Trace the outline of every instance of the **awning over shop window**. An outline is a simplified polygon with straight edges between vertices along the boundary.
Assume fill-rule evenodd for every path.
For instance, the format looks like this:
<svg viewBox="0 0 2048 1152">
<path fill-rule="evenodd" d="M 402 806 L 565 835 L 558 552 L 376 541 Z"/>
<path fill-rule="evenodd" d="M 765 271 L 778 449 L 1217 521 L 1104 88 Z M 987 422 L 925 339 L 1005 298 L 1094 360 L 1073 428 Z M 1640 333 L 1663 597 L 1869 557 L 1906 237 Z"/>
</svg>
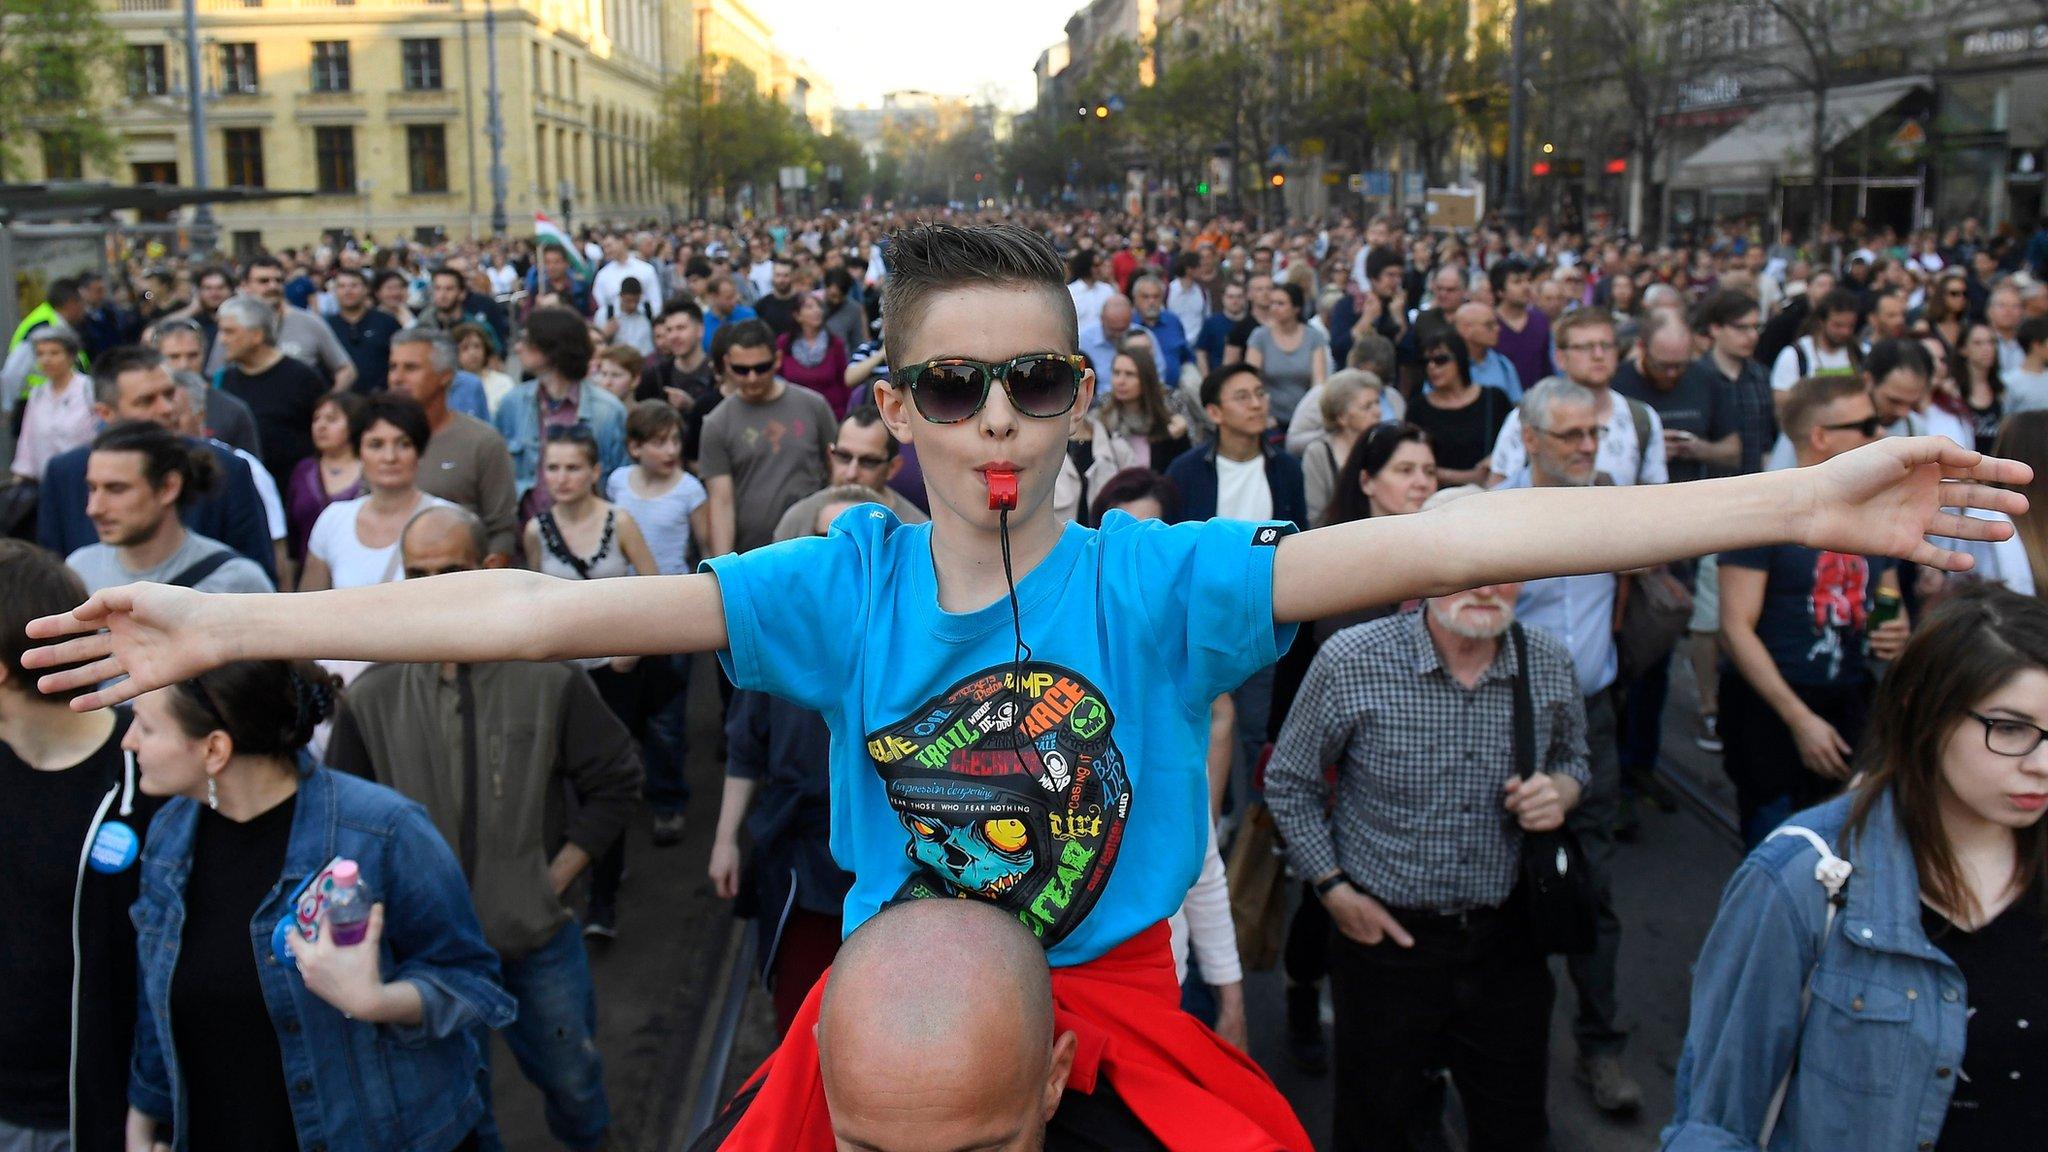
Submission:
<svg viewBox="0 0 2048 1152">
<path fill-rule="evenodd" d="M 1809 95 L 1773 100 L 1678 165 L 1671 181 L 1674 187 L 1721 188 L 1767 184 L 1781 177 L 1810 177 L 1814 167 L 1810 153 L 1814 99 Z M 1829 90 L 1823 139 L 1828 149 L 1834 149 L 1912 92 L 1930 87 L 1929 77 L 1915 76 Z"/>
</svg>

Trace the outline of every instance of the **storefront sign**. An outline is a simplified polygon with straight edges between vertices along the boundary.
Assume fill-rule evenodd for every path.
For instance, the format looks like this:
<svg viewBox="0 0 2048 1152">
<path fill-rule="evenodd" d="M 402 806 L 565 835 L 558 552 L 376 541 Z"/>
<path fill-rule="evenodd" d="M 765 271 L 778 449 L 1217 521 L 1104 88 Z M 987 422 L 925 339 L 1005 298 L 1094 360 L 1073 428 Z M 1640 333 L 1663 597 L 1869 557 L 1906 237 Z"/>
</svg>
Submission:
<svg viewBox="0 0 2048 1152">
<path fill-rule="evenodd" d="M 1677 97 L 1677 107 L 1679 112 L 1734 103 L 1742 99 L 1743 87 L 1739 79 L 1724 73 L 1680 85 Z"/>
<path fill-rule="evenodd" d="M 2048 53 L 2048 22 L 1982 30 L 1961 35 L 1955 41 L 1956 55 L 1965 60 L 1977 60 Z"/>
</svg>

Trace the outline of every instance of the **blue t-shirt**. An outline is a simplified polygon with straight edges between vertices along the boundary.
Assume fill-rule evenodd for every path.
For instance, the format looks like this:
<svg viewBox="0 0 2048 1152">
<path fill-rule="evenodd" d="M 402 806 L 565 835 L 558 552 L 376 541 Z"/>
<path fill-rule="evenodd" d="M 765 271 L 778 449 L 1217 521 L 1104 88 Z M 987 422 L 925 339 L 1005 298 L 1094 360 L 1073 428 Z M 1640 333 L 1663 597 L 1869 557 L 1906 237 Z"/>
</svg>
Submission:
<svg viewBox="0 0 2048 1152">
<path fill-rule="evenodd" d="M 1010 910 L 1046 944 L 1053 965 L 1073 965 L 1098 957 L 1177 910 L 1201 868 L 1209 820 L 1206 756 L 1210 702 L 1277 658 L 1295 631 L 1273 621 L 1273 547 L 1291 527 L 1216 520 L 1170 526 L 1112 512 L 1099 531 L 1069 524 L 1051 554 L 1017 583 L 1024 641 L 1032 649 L 1019 678 L 1008 598 L 966 614 L 939 609 L 929 524 L 906 526 L 877 504 L 843 512 L 827 534 L 706 561 L 720 582 L 730 643 L 719 656 L 738 687 L 769 692 L 823 713 L 832 731 L 831 840 L 834 857 L 857 878 L 843 908 L 846 932 L 898 899 L 973 895 Z"/>
<path fill-rule="evenodd" d="M 1768 579 L 1755 631 L 1788 684 L 1810 687 L 1846 687 L 1862 683 L 1869 677 L 1862 647 L 1868 615 L 1883 574 L 1895 564 L 1891 559 L 1827 552 L 1796 545 L 1777 545 L 1721 553 L 1720 565 L 1764 570 Z"/>
</svg>

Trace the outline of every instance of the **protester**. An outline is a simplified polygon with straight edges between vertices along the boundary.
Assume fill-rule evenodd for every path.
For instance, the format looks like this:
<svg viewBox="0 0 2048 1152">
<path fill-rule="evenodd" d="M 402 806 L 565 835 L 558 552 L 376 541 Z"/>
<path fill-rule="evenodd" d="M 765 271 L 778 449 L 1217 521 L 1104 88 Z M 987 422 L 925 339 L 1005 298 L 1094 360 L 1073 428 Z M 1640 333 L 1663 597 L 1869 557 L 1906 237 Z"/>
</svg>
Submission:
<svg viewBox="0 0 2048 1152">
<path fill-rule="evenodd" d="M 457 861 L 422 809 L 389 789 L 297 762 L 316 725 L 333 713 L 334 689 L 318 667 L 281 661 L 238 661 L 142 696 L 121 746 L 135 757 L 143 793 L 169 799 L 153 821 L 141 864 L 145 875 L 176 880 L 145 885 L 132 914 L 139 938 L 142 1026 L 137 1029 L 127 1126 L 130 1147 L 145 1147 L 168 1125 L 180 1147 L 258 1150 L 320 1145 L 338 1150 L 472 1149 L 487 1112 L 473 1030 L 505 1026 L 517 1012 L 470 907 Z M 338 869 L 337 859 L 353 862 L 374 903 L 362 941 L 343 946 L 325 914 L 309 929 L 295 923 L 298 882 Z M 286 923 L 283 957 L 267 929 L 253 952 L 250 926 Z"/>
<path fill-rule="evenodd" d="M 244 310 L 238 323 L 245 330 L 261 328 L 268 336 L 267 344 L 307 369 L 320 381 L 321 390 L 353 388 L 356 369 L 337 335 L 324 319 L 284 299 L 284 268 L 277 258 L 261 253 L 245 262 L 241 281 L 233 293 L 256 303 L 269 313 L 269 321 L 259 321 L 253 312 Z M 239 355 L 215 338 L 205 369 L 208 376 L 223 372 Z M 211 305 L 213 319 L 217 325 L 225 299 Z M 261 409 L 250 397 L 242 396 L 254 407 Z M 251 355 L 246 346 L 240 356 Z"/>
<path fill-rule="evenodd" d="M 1520 387 L 1527 388 L 1552 375 L 1552 330 L 1549 316 L 1533 307 L 1532 269 L 1517 257 L 1494 263 L 1488 270 L 1489 281 L 1497 300 L 1494 310 L 1497 318 L 1496 349 L 1513 367 Z M 1557 339 L 1560 352 L 1563 347 L 1561 334 Z M 1608 326 L 1611 332 L 1614 326 L 1610 318 Z"/>
<path fill-rule="evenodd" d="M 1777 355 L 1771 373 L 1772 389 L 1779 394 L 1787 392 L 1800 380 L 1816 375 L 1853 374 L 1860 369 L 1861 354 L 1855 339 L 1862 309 L 1860 300 L 1849 290 L 1838 289 L 1819 299 L 1813 308 L 1804 333 Z"/>
<path fill-rule="evenodd" d="M 1128 348 L 1112 357 L 1110 390 L 1070 442 L 1068 462 L 1062 469 L 1061 490 L 1054 499 L 1070 516 L 1085 519 L 1103 484 L 1116 474 L 1131 468 L 1156 469 L 1165 467 L 1190 448 L 1189 421 L 1177 411 L 1176 398 L 1165 391 L 1150 354 L 1140 349 Z"/>
<path fill-rule="evenodd" d="M 1278 740 L 1266 774 L 1266 794 L 1294 865 L 1329 911 L 1331 992 L 1335 1010 L 1334 1149 L 1401 1147 L 1427 1115 L 1426 1073 L 1443 1061 L 1463 1101 L 1470 1146 L 1477 1150 L 1546 1147 L 1546 1077 L 1552 986 L 1548 966 L 1510 900 L 1519 875 L 1520 832 L 1558 829 L 1588 783 L 1585 721 L 1568 650 L 1548 634 L 1514 625 L 1518 585 L 1505 583 L 1425 601 L 1425 608 L 1339 632 L 1318 654 Z M 1534 741 L 1528 778 L 1520 778 L 1514 739 L 1518 677 L 1529 686 Z M 1324 765 L 1336 764 L 1336 805 L 1326 816 Z"/>
<path fill-rule="evenodd" d="M 2030 1140 L 2042 1110 L 2035 1080 L 2042 1061 L 2031 1030 L 2044 932 L 2042 814 L 2048 794 L 2048 757 L 2040 751 L 2048 715 L 2048 611 L 2038 599 L 1988 587 L 1964 591 L 1925 620 L 1880 685 L 1850 793 L 1796 814 L 1751 853 L 1730 881 L 1694 971 L 1690 1023 L 1677 1074 L 1675 1114 L 1662 1139 L 1673 1152 L 1755 1146 L 1992 1149 Z"/>
<path fill-rule="evenodd" d="M 1848 774 L 1851 754 L 1865 727 L 1872 679 L 1863 653 L 1889 660 L 1905 641 L 1909 625 L 1904 612 L 1879 627 L 1869 627 L 1870 610 L 1880 589 L 1900 592 L 1899 574 L 1890 559 L 1786 544 L 1720 554 L 1721 641 L 1725 656 L 1721 695 L 1721 728 L 1745 843 L 1752 847 L 1789 814 L 1828 796 Z M 1788 395 L 1781 418 L 1802 467 L 1824 461 L 1881 437 L 1883 431 L 1870 397 L 1856 377 L 1827 376 L 1801 381 Z"/>
<path fill-rule="evenodd" d="M 76 368 L 81 349 L 78 338 L 66 329 L 51 325 L 36 330 L 26 342 L 33 348 L 37 374 L 42 380 L 27 396 L 18 419 L 18 438 L 10 470 L 17 476 L 37 482 L 52 458 L 90 442 L 99 424 L 93 408 L 94 381 Z"/>
<path fill-rule="evenodd" d="M 629 819 L 641 772 L 633 741 L 581 670 L 564 663 L 510 661 L 486 663 L 397 663 L 372 666 L 354 683 L 329 745 L 335 770 L 379 781 L 425 803 L 431 820 L 459 860 L 485 941 L 496 954 L 507 990 L 520 1004 L 515 1022 L 495 1022 L 525 1077 L 546 1097 L 548 1131 L 573 1150 L 603 1148 L 612 1119 L 594 1039 L 596 1002 L 584 946 L 562 895 L 620 837 Z M 481 568 L 487 537 L 482 521 L 460 507 L 440 506 L 421 511 L 406 528 L 402 542 L 407 581 L 420 582 Z M 462 801 L 470 772 L 491 789 L 493 802 L 481 810 Z M 498 751 L 487 764 L 477 741 L 464 733 L 507 733 L 489 742 Z M 482 1149 L 497 1144 L 496 1129 L 487 1116 Z"/>
<path fill-rule="evenodd" d="M 926 523 L 930 517 L 896 490 L 892 483 L 904 468 L 900 446 L 883 420 L 880 410 L 870 404 L 853 409 L 838 426 L 835 442 L 826 452 L 830 467 L 825 488 L 792 504 L 775 526 L 774 539 L 779 541 L 814 534 L 814 527 L 822 510 L 833 502 L 832 494 L 854 485 L 866 490 L 864 501 L 882 504 L 906 524 Z"/>
<path fill-rule="evenodd" d="M 593 324 L 607 342 L 633 349 L 643 356 L 652 355 L 655 349 L 653 332 L 658 306 L 643 293 L 642 281 L 628 276 L 621 281 L 616 302 L 598 305 Z"/>
<path fill-rule="evenodd" d="M 700 464 L 711 511 L 706 557 L 751 551 L 772 541 L 776 525 L 792 504 L 825 486 L 828 453 L 836 421 L 828 401 L 812 390 L 790 387 L 778 374 L 781 361 L 765 323 L 741 321 L 726 328 L 713 346 L 712 357 L 730 394 L 704 422 Z"/>
<path fill-rule="evenodd" d="M 1424 386 L 1407 409 L 1407 421 L 1428 432 L 1436 455 L 1439 480 L 1447 486 L 1483 483 L 1488 475 L 1490 454 L 1504 424 L 1514 412 L 1514 402 L 1503 389 L 1476 383 L 1465 339 L 1439 326 L 1417 341 L 1418 354 L 1423 367 Z"/>
<path fill-rule="evenodd" d="M 605 473 L 625 463 L 625 407 L 617 398 L 585 379 L 595 354 L 583 318 L 562 307 L 538 308 L 529 316 L 523 340 L 518 347 L 521 364 L 534 376 L 516 386 L 499 405 L 492 420 L 511 455 L 522 523 L 547 508 L 546 486 L 540 483 L 541 451 L 549 428 L 586 423 L 593 431 Z"/>
<path fill-rule="evenodd" d="M 367 412 L 367 404 L 358 394 L 337 392 L 324 397 L 315 410 L 311 434 L 316 453 L 298 464 L 284 494 L 290 527 L 289 556 L 294 565 L 303 565 L 308 539 L 320 515 L 331 504 L 355 499 L 365 494 L 361 461 L 355 450 Z"/>
<path fill-rule="evenodd" d="M 333 293 L 336 310 L 324 318 L 346 351 L 355 371 L 353 390 L 368 395 L 383 391 L 386 386 L 390 341 L 403 327 L 395 317 L 375 307 L 366 275 L 359 270 L 339 269 L 329 279 L 329 289 Z"/>
<path fill-rule="evenodd" d="M 2005 415 L 2006 399 L 1999 363 L 1999 342 L 1995 332 L 1988 324 L 1973 321 L 1963 324 L 1962 334 L 1949 361 L 1949 369 L 1973 435 L 1971 446 L 1988 453 L 1992 450 Z"/>
<path fill-rule="evenodd" d="M 424 492 L 419 485 L 420 461 L 433 436 L 425 412 L 416 401 L 400 394 L 388 393 L 369 398 L 353 444 L 366 494 L 350 500 L 330 503 L 320 514 L 309 534 L 299 592 L 360 587 L 402 579 L 399 538 L 405 525 L 421 508 L 451 503 Z"/>
<path fill-rule="evenodd" d="M 256 418 L 265 467 L 282 488 L 299 462 L 314 454 L 309 434 L 313 410 L 330 388 L 317 372 L 277 347 L 278 323 L 275 311 L 255 297 L 236 296 L 223 303 L 218 311 L 219 329 L 218 347 L 226 361 L 218 386 L 247 404 Z"/>
<path fill-rule="evenodd" d="M 100 540 L 70 553 L 65 563 L 81 576 L 89 592 L 145 579 L 210 592 L 269 592 L 275 587 L 261 567 L 220 542 L 189 530 L 179 514 L 210 491 L 218 481 L 218 464 L 211 453 L 157 425 L 144 421 L 126 421 L 109 426 L 94 439 L 86 472 L 87 510 Z"/>
<path fill-rule="evenodd" d="M 476 376 L 483 387 L 487 409 L 494 415 L 499 405 L 516 384 L 511 376 L 504 371 L 495 333 L 485 325 L 467 322 L 456 326 L 451 335 L 456 342 L 458 370 Z"/>
<path fill-rule="evenodd" d="M 6 915 L 0 915 L 0 978 L 8 986 L 0 1032 L 0 1146 L 114 1152 L 123 1148 L 129 1061 L 135 1030 L 135 1002 L 137 940 L 127 912 L 139 894 L 141 869 L 135 865 L 159 802 L 137 792 L 134 769 L 119 750 L 130 719 L 121 711 L 72 712 L 66 694 L 44 696 L 20 663 L 27 622 L 42 614 L 69 611 L 84 600 L 88 590 L 54 556 L 24 541 L 0 540 L 0 815 L 6 834 L 0 860 L 7 879 Z"/>
<path fill-rule="evenodd" d="M 1619 348 L 1611 317 L 1593 309 L 1569 313 L 1555 328 L 1562 377 L 1591 392 L 1599 424 L 1594 433 L 1594 468 L 1615 485 L 1662 484 L 1669 479 L 1661 421 L 1653 408 L 1612 391 Z M 1528 460 L 1520 412 L 1510 414 L 1499 433 L 1489 465 L 1495 485 L 1526 467 Z"/>
<path fill-rule="evenodd" d="M 1243 362 L 1259 370 L 1266 383 L 1272 417 L 1283 429 L 1289 423 L 1296 406 L 1313 386 L 1321 384 L 1328 370 L 1327 337 L 1303 322 L 1305 297 L 1298 285 L 1276 284 L 1264 324 L 1249 337 Z"/>
<path fill-rule="evenodd" d="M 1327 512 L 1339 472 L 1361 437 L 1381 422 L 1380 381 L 1369 373 L 1356 369 L 1345 369 L 1326 379 L 1317 397 L 1324 429 L 1301 453 L 1308 524 L 1315 528 L 1327 522 Z"/>
<path fill-rule="evenodd" d="M 850 363 L 848 345 L 824 326 L 825 312 L 822 300 L 807 294 L 796 302 L 789 329 L 777 334 L 775 345 L 780 375 L 785 382 L 809 389 L 826 399 L 836 418 L 843 418 L 853 400 L 853 391 L 845 381 Z"/>
</svg>

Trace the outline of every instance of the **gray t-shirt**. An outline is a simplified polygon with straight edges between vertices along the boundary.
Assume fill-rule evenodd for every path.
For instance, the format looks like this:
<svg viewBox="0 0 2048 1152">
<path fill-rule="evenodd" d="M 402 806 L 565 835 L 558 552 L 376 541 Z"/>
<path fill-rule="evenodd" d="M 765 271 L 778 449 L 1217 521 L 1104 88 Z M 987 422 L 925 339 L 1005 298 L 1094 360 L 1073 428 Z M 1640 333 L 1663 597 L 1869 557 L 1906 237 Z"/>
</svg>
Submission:
<svg viewBox="0 0 2048 1152">
<path fill-rule="evenodd" d="M 277 346 L 284 354 L 323 374 L 326 381 L 331 384 L 340 370 L 353 367 L 353 363 L 330 325 L 310 311 L 286 303 L 281 318 Z M 206 373 L 210 378 L 226 367 L 225 344 L 216 340 L 206 367 Z"/>
<path fill-rule="evenodd" d="M 2006 389 L 2005 402 L 2007 416 L 2024 411 L 2048 408 L 2048 372 L 2036 373 L 2029 371 L 2023 366 L 2003 372 L 2002 379 Z"/>
<path fill-rule="evenodd" d="M 75 550 L 65 562 L 83 581 L 89 593 L 134 582 L 167 582 L 200 561 L 216 553 L 230 551 L 226 545 L 188 530 L 183 544 L 160 564 L 145 570 L 130 570 L 121 560 L 115 547 L 104 543 L 97 543 Z M 219 593 L 262 593 L 276 590 L 258 563 L 236 554 L 193 586 L 199 591 Z"/>
<path fill-rule="evenodd" d="M 1268 393 L 1271 413 L 1281 426 L 1286 426 L 1313 382 L 1313 361 L 1323 356 L 1329 340 L 1321 331 L 1305 324 L 1301 329 L 1299 342 L 1293 352 L 1282 351 L 1269 328 L 1261 326 L 1253 331 L 1247 342 L 1247 350 L 1257 350 L 1262 358 L 1260 368 Z"/>
<path fill-rule="evenodd" d="M 828 401 L 809 389 L 785 384 L 779 397 L 765 403 L 749 403 L 736 393 L 718 405 L 704 420 L 699 453 L 700 472 L 706 483 L 722 475 L 732 478 L 735 510 L 735 551 L 744 552 L 772 543 L 779 519 L 796 502 L 826 486 L 826 453 L 836 438 L 837 424 Z"/>
</svg>

